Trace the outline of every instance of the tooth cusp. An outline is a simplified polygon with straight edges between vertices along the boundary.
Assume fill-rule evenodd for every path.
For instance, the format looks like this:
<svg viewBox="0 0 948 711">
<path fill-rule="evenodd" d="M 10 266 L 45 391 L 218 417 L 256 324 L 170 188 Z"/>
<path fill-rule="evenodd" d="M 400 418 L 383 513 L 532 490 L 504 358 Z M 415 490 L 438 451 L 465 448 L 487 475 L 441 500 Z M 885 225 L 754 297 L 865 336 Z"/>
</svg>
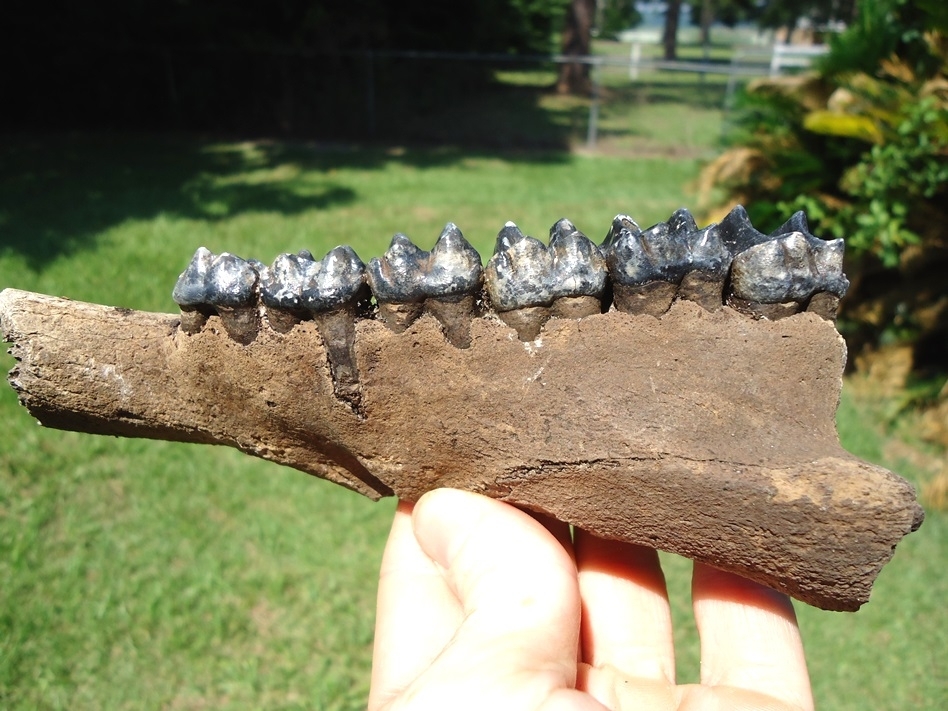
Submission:
<svg viewBox="0 0 948 711">
<path fill-rule="evenodd" d="M 388 249 L 381 258 L 372 258 L 368 264 L 366 272 L 368 283 L 378 303 L 406 303 L 422 301 L 425 295 L 424 285 L 425 271 L 428 254 L 416 246 L 406 235 L 399 233 L 394 236 Z"/>
<path fill-rule="evenodd" d="M 568 220 L 564 218 L 556 223 L 551 230 L 549 251 L 552 255 L 551 278 L 551 294 L 554 299 L 586 296 L 599 298 L 605 289 L 607 276 L 606 261 L 600 249 Z"/>
<path fill-rule="evenodd" d="M 423 284 L 423 293 L 427 298 L 444 299 L 458 299 L 475 294 L 480 290 L 482 277 L 481 257 L 474 247 L 466 240 L 458 227 L 453 223 L 448 223 L 428 255 Z"/>
<path fill-rule="evenodd" d="M 551 286 L 552 258 L 546 246 L 538 240 L 523 235 L 513 223 L 508 222 L 498 236 L 495 251 L 485 268 L 485 281 L 489 297 L 494 308 L 500 312 L 529 307 L 549 306 L 553 299 Z"/>
<path fill-rule="evenodd" d="M 337 246 L 326 254 L 320 262 L 315 262 L 305 275 L 301 291 L 301 302 L 304 309 L 310 312 L 321 312 L 343 308 L 363 298 L 366 286 L 366 267 L 355 251 L 350 246 Z"/>
</svg>

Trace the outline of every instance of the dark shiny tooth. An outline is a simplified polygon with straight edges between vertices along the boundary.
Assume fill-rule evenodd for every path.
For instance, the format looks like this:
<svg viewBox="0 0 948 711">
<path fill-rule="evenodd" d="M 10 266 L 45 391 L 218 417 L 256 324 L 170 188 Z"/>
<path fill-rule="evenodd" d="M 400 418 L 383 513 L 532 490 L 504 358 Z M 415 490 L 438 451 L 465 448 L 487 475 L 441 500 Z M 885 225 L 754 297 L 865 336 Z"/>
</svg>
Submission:
<svg viewBox="0 0 948 711">
<path fill-rule="evenodd" d="M 748 214 L 743 206 L 738 205 L 719 223 L 718 228 L 720 238 L 732 256 L 741 253 L 754 246 L 768 241 L 773 238 L 760 232 L 751 224 Z"/>
<path fill-rule="evenodd" d="M 256 304 L 258 273 L 252 264 L 234 255 L 224 252 L 214 259 L 208 274 L 208 303 L 220 316 L 222 324 L 230 337 L 239 343 L 246 344 L 255 339 L 258 329 L 258 316 Z"/>
<path fill-rule="evenodd" d="M 215 255 L 203 246 L 198 248 L 185 271 L 180 274 L 172 293 L 172 298 L 179 306 L 181 310 L 181 328 L 187 333 L 192 335 L 200 331 L 212 310 L 208 303 L 208 292 L 209 276 Z"/>
<path fill-rule="evenodd" d="M 552 315 L 561 318 L 580 318 L 602 312 L 601 299 L 606 286 L 607 271 L 605 258 L 599 248 L 567 219 L 563 218 L 551 227 L 549 250 L 552 256 L 551 279 Z"/>
<path fill-rule="evenodd" d="M 485 269 L 485 284 L 491 303 L 501 320 L 516 329 L 521 340 L 534 340 L 550 314 L 550 306 L 553 300 L 551 285 L 552 267 L 552 256 L 543 243 L 531 237 L 524 236 L 513 222 L 508 222 L 498 235 L 495 250 Z"/>
<path fill-rule="evenodd" d="M 813 310 L 827 318 L 834 318 L 836 305 L 850 284 L 842 272 L 843 240 L 824 241 L 800 232 L 792 232 L 750 248 L 736 256 L 732 265 L 731 278 L 732 293 L 728 302 L 736 309 L 757 317 L 775 319 L 790 315 L 802 309 L 818 294 L 827 294 L 817 298 Z"/>
<path fill-rule="evenodd" d="M 791 216 L 784 224 L 770 234 L 771 237 L 785 235 L 794 232 L 799 232 L 805 235 L 810 235 L 807 218 L 803 211 L 798 211 Z"/>
<path fill-rule="evenodd" d="M 464 237 L 459 228 L 453 223 L 448 223 L 428 255 L 427 272 L 424 281 L 424 289 L 426 297 L 425 309 L 438 320 L 448 341 L 460 348 L 468 348 L 471 342 L 470 325 L 474 315 L 477 298 L 481 289 L 483 272 L 480 255 Z"/>
<path fill-rule="evenodd" d="M 613 220 L 610 231 L 607 234 L 601 246 L 603 253 L 624 233 L 634 233 L 641 232 L 640 226 L 628 215 L 619 214 Z"/>
<path fill-rule="evenodd" d="M 301 307 L 308 312 L 318 312 L 341 309 L 366 299 L 366 267 L 355 251 L 350 246 L 337 246 L 326 254 L 322 260 L 313 263 L 306 271 L 301 291 Z"/>
<path fill-rule="evenodd" d="M 302 318 L 302 289 L 307 273 L 315 263 L 312 259 L 302 255 L 282 254 L 276 257 L 272 265 L 260 272 L 260 289 L 261 301 L 267 309 L 267 319 L 271 327 L 278 332 L 287 332 Z"/>
<path fill-rule="evenodd" d="M 369 299 L 365 265 L 350 246 L 338 246 L 331 250 L 319 261 L 299 258 L 304 266 L 300 291 L 300 305 L 303 312 L 311 316 L 315 323 L 326 350 L 336 397 L 361 416 L 361 391 L 355 349 L 355 321 Z"/>
<path fill-rule="evenodd" d="M 682 238 L 673 239 L 668 223 L 659 223 L 644 231 L 626 225 L 617 217 L 607 245 L 604 249 L 609 273 L 612 279 L 614 302 L 618 310 L 635 314 L 646 314 L 658 317 L 667 311 L 675 297 L 680 282 L 688 268 L 687 244 Z"/>
<path fill-rule="evenodd" d="M 395 333 L 400 333 L 407 329 L 422 313 L 425 292 L 424 283 L 428 257 L 427 253 L 414 245 L 406 235 L 399 233 L 394 236 L 388 249 L 382 257 L 371 259 L 367 267 L 367 278 L 369 286 L 378 304 L 380 317 Z"/>
<path fill-rule="evenodd" d="M 672 232 L 685 242 L 687 257 L 687 270 L 683 275 L 677 291 L 677 298 L 691 301 L 697 303 L 707 310 L 712 311 L 719 309 L 723 304 L 723 292 L 732 257 L 721 238 L 719 225 L 713 224 L 699 230 L 693 217 L 689 211 L 682 209 L 675 212 L 668 222 Z"/>
</svg>

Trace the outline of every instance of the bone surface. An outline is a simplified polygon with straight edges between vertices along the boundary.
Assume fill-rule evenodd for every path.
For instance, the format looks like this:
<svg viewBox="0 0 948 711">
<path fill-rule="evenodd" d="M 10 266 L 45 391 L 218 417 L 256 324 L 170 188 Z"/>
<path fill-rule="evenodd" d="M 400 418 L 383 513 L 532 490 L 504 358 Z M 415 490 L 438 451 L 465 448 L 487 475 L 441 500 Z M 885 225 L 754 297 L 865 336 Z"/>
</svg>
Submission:
<svg viewBox="0 0 948 711">
<path fill-rule="evenodd" d="M 359 412 L 337 398 L 324 342 L 313 321 L 304 321 L 284 335 L 265 328 L 250 343 L 239 344 L 217 328 L 219 316 L 211 314 L 206 328 L 190 336 L 175 315 L 142 313 L 6 289 L 0 296 L 0 324 L 18 362 L 9 378 L 24 405 L 46 426 L 96 433 L 222 444 L 328 479 L 373 498 L 391 495 L 413 501 L 432 488 L 448 486 L 480 492 L 554 517 L 605 537 L 672 551 L 755 580 L 823 608 L 853 611 L 868 599 L 872 583 L 902 537 L 919 526 L 923 517 L 912 487 L 896 475 L 852 457 L 839 447 L 834 421 L 846 348 L 832 323 L 808 312 L 778 321 L 754 321 L 725 307 L 711 313 L 688 301 L 677 301 L 660 320 L 613 311 L 576 320 L 552 319 L 539 342 L 520 343 L 497 321 L 474 318 L 467 350 L 447 345 L 436 320 L 420 319 L 409 334 L 397 334 L 375 319 L 354 320 L 354 357 L 362 393 Z"/>
</svg>

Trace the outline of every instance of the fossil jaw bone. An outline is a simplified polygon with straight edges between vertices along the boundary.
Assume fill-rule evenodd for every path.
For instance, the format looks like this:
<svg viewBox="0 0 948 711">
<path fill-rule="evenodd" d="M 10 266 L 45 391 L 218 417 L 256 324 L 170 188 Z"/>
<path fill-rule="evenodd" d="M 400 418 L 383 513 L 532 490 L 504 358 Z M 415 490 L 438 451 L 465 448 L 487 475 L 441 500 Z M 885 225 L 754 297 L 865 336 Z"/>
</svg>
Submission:
<svg viewBox="0 0 948 711">
<path fill-rule="evenodd" d="M 669 550 L 754 579 L 826 609 L 854 609 L 867 599 L 874 579 L 902 536 L 919 526 L 923 518 L 912 487 L 890 472 L 859 461 L 841 450 L 833 425 L 846 349 L 832 322 L 836 300 L 846 288 L 838 243 L 815 240 L 798 214 L 771 236 L 755 231 L 739 207 L 720 223 L 698 230 L 685 210 L 644 233 L 630 218 L 619 216 L 601 251 L 565 219 L 553 226 L 550 247 L 524 236 L 510 223 L 501 232 L 496 268 L 516 256 L 522 263 L 503 277 L 488 277 L 486 309 L 508 316 L 532 308 L 558 315 L 516 339 L 498 318 L 473 318 L 456 339 L 438 315 L 402 326 L 382 316 L 382 304 L 446 302 L 481 288 L 479 264 L 451 228 L 443 236 L 451 261 L 402 242 L 372 283 L 381 318 L 372 318 L 359 257 L 339 247 L 318 263 L 307 252 L 278 259 L 272 267 L 200 249 L 174 289 L 181 316 L 132 312 L 9 290 L 0 293 L 0 322 L 19 364 L 10 377 L 23 402 L 45 425 L 90 432 L 224 444 L 329 479 L 373 498 L 392 494 L 411 500 L 440 485 L 467 488 L 551 515 L 602 536 Z M 627 312 L 617 292 L 629 276 L 674 287 L 636 314 Z M 588 296 L 599 305 L 555 314 L 559 304 Z M 248 330 L 234 319 L 236 309 L 250 314 Z"/>
</svg>

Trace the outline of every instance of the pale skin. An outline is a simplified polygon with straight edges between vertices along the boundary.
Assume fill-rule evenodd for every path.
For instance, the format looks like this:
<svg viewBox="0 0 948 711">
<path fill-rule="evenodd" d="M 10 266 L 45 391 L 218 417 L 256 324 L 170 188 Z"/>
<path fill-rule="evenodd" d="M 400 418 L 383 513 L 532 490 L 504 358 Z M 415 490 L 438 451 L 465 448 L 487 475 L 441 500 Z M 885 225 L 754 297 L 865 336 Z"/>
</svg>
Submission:
<svg viewBox="0 0 948 711">
<path fill-rule="evenodd" d="M 695 617 L 701 640 L 700 684 L 676 685 L 671 618 L 665 582 L 656 552 L 646 548 L 599 539 L 578 530 L 572 538 L 566 525 L 537 518 L 509 505 L 476 494 L 446 489 L 428 493 L 415 505 L 400 503 L 382 562 L 369 711 L 472 709 L 491 711 L 714 710 L 811 711 L 813 704 L 801 640 L 790 599 L 755 583 L 696 564 L 691 587 Z"/>
</svg>

